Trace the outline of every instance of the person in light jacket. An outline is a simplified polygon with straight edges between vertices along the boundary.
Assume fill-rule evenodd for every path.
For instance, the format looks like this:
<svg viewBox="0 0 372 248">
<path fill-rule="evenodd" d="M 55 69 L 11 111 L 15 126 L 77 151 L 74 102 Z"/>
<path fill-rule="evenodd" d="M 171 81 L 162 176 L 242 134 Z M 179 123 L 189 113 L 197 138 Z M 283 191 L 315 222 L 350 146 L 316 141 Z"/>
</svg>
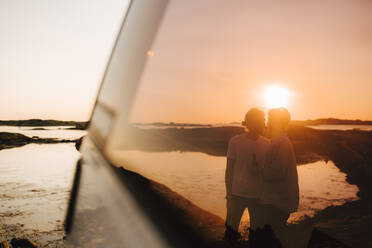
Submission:
<svg viewBox="0 0 372 248">
<path fill-rule="evenodd" d="M 275 234 L 283 244 L 287 243 L 286 230 L 286 223 L 291 213 L 297 211 L 299 203 L 299 194 L 298 177 L 294 150 L 292 144 L 287 135 L 287 130 L 290 120 L 290 115 L 287 109 L 283 108 L 269 109 L 268 116 L 268 128 L 271 138 L 271 142 L 263 168 L 261 172 L 263 180 L 262 191 L 260 202 L 263 206 L 265 218 L 265 224 L 269 224 L 273 230 Z"/>
<path fill-rule="evenodd" d="M 246 132 L 231 138 L 228 146 L 227 157 L 227 162 L 225 178 L 226 188 L 227 208 L 226 227 L 225 238 L 229 241 L 239 239 L 238 229 L 243 212 L 247 208 L 249 213 L 250 221 L 250 228 L 255 229 L 261 225 L 262 217 L 261 212 L 262 208 L 259 203 L 259 199 L 262 191 L 262 178 L 260 172 L 266 157 L 266 153 L 270 144 L 270 140 L 262 136 L 265 125 L 265 113 L 257 108 L 253 108 L 248 111 L 242 124 L 246 128 Z"/>
</svg>

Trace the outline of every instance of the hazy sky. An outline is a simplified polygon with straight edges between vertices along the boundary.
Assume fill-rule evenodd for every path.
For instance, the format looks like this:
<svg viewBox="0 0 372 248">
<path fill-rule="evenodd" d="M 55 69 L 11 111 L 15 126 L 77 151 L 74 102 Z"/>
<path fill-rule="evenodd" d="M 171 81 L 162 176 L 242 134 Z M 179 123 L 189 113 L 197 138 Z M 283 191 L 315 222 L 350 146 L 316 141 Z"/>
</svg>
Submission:
<svg viewBox="0 0 372 248">
<path fill-rule="evenodd" d="M 249 0 L 171 0 L 153 49 L 154 53 L 147 66 L 133 116 L 135 121 L 227 122 L 240 120 L 248 108 L 255 106 L 265 108 L 264 91 L 268 85 L 278 84 L 292 92 L 288 106 L 294 119 L 303 119 L 325 117 L 372 119 L 372 67 L 372 0 L 315 0 L 309 1 Z M 100 80 L 126 4 L 125 0 L 102 1 L 98 0 L 0 0 L 0 119 L 51 118 L 69 120 L 87 120 L 95 97 Z"/>
<path fill-rule="evenodd" d="M 104 68 L 122 17 L 123 9 L 128 1 L 124 0 L 0 0 L 0 119 L 53 118 L 67 120 L 85 120 L 89 118 L 90 112 Z"/>
<path fill-rule="evenodd" d="M 372 1 L 362 0 L 273 1 L 265 0 L 254 1 L 240 0 L 232 1 L 216 0 L 202 1 L 173 1 L 167 12 L 153 49 L 154 56 L 150 58 L 132 121 L 148 122 L 153 121 L 202 122 L 225 122 L 241 120 L 248 109 L 255 106 L 267 109 L 264 95 L 266 87 L 272 85 L 279 85 L 291 92 L 288 107 L 294 119 L 320 118 L 325 117 L 372 119 Z"/>
</svg>

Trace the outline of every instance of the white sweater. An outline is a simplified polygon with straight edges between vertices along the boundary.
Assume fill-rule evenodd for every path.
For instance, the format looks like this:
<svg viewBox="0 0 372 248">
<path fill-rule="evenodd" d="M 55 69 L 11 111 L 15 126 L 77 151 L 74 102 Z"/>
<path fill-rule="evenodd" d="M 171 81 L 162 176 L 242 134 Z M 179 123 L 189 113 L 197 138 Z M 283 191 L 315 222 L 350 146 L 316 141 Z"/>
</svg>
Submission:
<svg viewBox="0 0 372 248">
<path fill-rule="evenodd" d="M 259 198 L 262 190 L 262 178 L 259 170 L 263 167 L 266 155 L 266 153 L 270 146 L 270 141 L 266 138 L 261 136 L 256 140 L 252 140 L 246 137 L 245 133 L 232 137 L 229 143 L 227 157 L 233 160 L 233 164 L 229 165 L 233 168 L 226 168 L 226 185 L 227 191 L 230 191 L 232 195 L 251 198 Z"/>
<path fill-rule="evenodd" d="M 273 138 L 262 170 L 263 182 L 261 201 L 262 204 L 271 204 L 283 210 L 291 212 L 297 211 L 299 200 L 299 193 L 298 178 L 295 155 L 291 141 L 289 139 L 286 135 L 280 135 L 280 136 Z"/>
</svg>

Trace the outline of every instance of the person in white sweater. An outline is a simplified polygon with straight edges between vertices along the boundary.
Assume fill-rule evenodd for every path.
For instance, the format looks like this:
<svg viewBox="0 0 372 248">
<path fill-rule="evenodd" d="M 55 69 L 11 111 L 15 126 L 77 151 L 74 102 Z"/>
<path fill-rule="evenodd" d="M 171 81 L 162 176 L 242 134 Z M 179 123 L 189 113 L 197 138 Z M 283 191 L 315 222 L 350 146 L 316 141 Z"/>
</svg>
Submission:
<svg viewBox="0 0 372 248">
<path fill-rule="evenodd" d="M 292 144 L 287 135 L 287 130 L 290 120 L 290 115 L 287 109 L 283 108 L 269 109 L 268 116 L 268 131 L 271 137 L 271 144 L 267 154 L 263 168 L 261 172 L 263 181 L 262 188 L 262 194 L 259 202 L 263 205 L 265 214 L 265 224 L 269 224 L 272 228 L 276 236 L 282 241 L 283 245 L 286 243 L 285 230 L 286 224 L 291 212 L 297 211 L 299 200 L 299 194 L 298 177 L 294 150 Z"/>
<path fill-rule="evenodd" d="M 230 239 L 237 239 L 239 236 L 238 229 L 243 212 L 247 207 L 250 217 L 250 228 L 253 229 L 261 225 L 262 219 L 261 207 L 259 201 L 262 189 L 262 179 L 260 171 L 264 163 L 267 151 L 270 145 L 270 140 L 262 136 L 263 131 L 265 127 L 265 113 L 257 108 L 253 108 L 248 111 L 242 124 L 246 128 L 246 132 L 231 138 L 229 142 L 227 154 L 227 163 L 225 177 L 227 205 L 226 229 L 225 238 Z"/>
</svg>

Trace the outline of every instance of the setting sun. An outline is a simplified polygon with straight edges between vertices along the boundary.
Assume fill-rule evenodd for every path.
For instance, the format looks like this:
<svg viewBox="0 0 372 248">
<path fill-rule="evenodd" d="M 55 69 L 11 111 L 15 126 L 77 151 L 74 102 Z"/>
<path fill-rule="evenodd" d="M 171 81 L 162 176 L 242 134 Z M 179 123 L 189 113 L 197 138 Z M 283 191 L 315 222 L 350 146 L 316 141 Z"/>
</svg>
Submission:
<svg viewBox="0 0 372 248">
<path fill-rule="evenodd" d="M 287 107 L 289 102 L 289 98 L 290 92 L 286 89 L 282 87 L 278 86 L 268 86 L 265 91 L 265 96 L 264 94 L 266 105 L 269 109 L 270 108 Z"/>
</svg>

